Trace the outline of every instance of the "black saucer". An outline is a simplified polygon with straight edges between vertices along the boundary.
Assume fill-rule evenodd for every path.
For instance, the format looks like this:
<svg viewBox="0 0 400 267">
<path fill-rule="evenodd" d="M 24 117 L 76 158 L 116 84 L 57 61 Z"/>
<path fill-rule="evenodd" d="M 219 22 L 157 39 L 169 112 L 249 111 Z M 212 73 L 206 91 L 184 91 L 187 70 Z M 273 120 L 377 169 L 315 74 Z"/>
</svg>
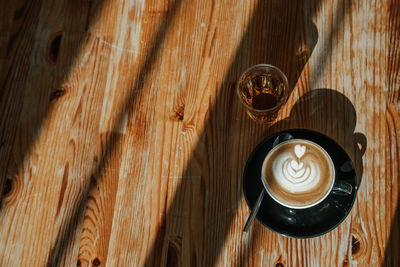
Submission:
<svg viewBox="0 0 400 267">
<path fill-rule="evenodd" d="M 277 203 L 266 193 L 264 197 L 256 218 L 266 227 L 275 232 L 286 236 L 298 238 L 309 238 L 322 235 L 332 230 L 340 224 L 350 212 L 355 200 L 357 188 L 355 171 L 352 163 L 349 157 L 343 149 L 334 141 L 328 137 L 320 133 L 314 131 L 302 129 L 291 129 L 275 134 L 267 138 L 257 146 L 250 156 L 246 164 L 243 177 L 243 189 L 246 201 L 250 209 L 254 205 L 258 196 L 263 188 L 263 185 L 260 178 L 261 174 L 261 167 L 264 159 L 268 152 L 277 144 L 286 140 L 294 138 L 306 139 L 315 142 L 324 148 L 329 154 L 334 162 L 336 175 L 335 180 L 343 180 L 349 183 L 353 186 L 353 191 L 351 195 L 345 196 L 336 195 L 331 193 L 324 201 L 313 207 L 305 209 L 294 209 L 288 208 Z"/>
</svg>

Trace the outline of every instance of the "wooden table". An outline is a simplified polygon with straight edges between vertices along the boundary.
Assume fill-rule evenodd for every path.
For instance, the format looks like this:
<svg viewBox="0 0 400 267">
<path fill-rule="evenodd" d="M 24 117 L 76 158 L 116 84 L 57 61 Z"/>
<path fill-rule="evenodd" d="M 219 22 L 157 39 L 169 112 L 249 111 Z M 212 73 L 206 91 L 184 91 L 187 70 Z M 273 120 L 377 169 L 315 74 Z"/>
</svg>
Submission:
<svg viewBox="0 0 400 267">
<path fill-rule="evenodd" d="M 399 266 L 400 228 L 399 216 L 400 104 L 400 5 L 398 1 L 231 1 L 91 0 L 79 1 L 31 0 L 2 1 L 0 11 L 0 177 L 2 192 L 0 216 L 0 266 L 257 266 Z M 248 235 L 241 232 L 249 211 L 242 192 L 242 175 L 247 158 L 260 141 L 279 130 L 298 127 L 317 130 L 328 135 L 344 147 L 356 166 L 359 186 L 356 201 L 350 214 L 340 226 L 327 234 L 313 239 L 292 239 L 275 234 L 256 221 Z M 235 93 L 235 83 L 242 70 L 257 63 L 271 63 L 282 69 L 289 76 L 291 95 L 273 126 L 259 125 L 248 118 Z"/>
</svg>

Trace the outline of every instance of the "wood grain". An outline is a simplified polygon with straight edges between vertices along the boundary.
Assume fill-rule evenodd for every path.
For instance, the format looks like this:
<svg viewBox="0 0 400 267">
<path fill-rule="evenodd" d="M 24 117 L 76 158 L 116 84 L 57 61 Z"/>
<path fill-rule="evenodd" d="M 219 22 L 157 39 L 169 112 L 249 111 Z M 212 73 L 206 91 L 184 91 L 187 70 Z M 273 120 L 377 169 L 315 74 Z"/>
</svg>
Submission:
<svg viewBox="0 0 400 267">
<path fill-rule="evenodd" d="M 388 18 L 388 31 L 387 35 L 388 49 L 388 63 L 387 67 L 388 87 L 389 92 L 388 95 L 388 101 L 398 103 L 399 99 L 400 77 L 399 68 L 400 70 L 400 38 L 399 34 L 400 28 L 400 4 L 396 1 L 391 1 L 389 6 L 390 12 Z"/>
<path fill-rule="evenodd" d="M 149 0 L 19 1 L 1 3 L 0 16 L 0 187 L 2 194 L 0 216 L 0 265 L 39 266 L 398 266 L 400 241 L 399 200 L 399 134 L 400 130 L 399 87 L 399 44 L 400 6 L 397 1 L 370 2 L 353 0 L 315 1 L 161 1 Z M 249 210 L 243 197 L 241 176 L 248 156 L 259 142 L 276 131 L 298 127 L 317 130 L 336 140 L 351 157 L 356 167 L 358 187 L 356 202 L 350 214 L 339 227 L 320 237 L 302 240 L 278 236 L 256 221 L 248 235 L 242 232 Z M 243 70 L 257 63 L 273 63 L 288 75 L 291 95 L 272 126 L 259 125 L 250 120 L 238 101 L 235 92 L 236 80 Z"/>
<path fill-rule="evenodd" d="M 395 266 L 400 264 L 400 258 L 397 252 L 400 239 L 400 231 L 399 229 L 400 223 L 399 214 L 400 216 L 399 177 L 400 170 L 399 161 L 400 152 L 398 142 L 398 134 L 400 130 L 400 110 L 398 105 L 389 104 L 386 114 L 386 121 L 388 134 L 387 139 L 386 158 L 391 160 L 386 161 L 386 175 L 387 173 L 386 185 L 388 193 L 385 200 L 385 206 L 388 207 L 388 215 L 386 215 L 389 220 L 389 224 L 391 221 L 390 231 L 386 230 L 386 234 L 388 235 L 385 254 L 384 262 L 383 264 L 387 266 Z"/>
</svg>

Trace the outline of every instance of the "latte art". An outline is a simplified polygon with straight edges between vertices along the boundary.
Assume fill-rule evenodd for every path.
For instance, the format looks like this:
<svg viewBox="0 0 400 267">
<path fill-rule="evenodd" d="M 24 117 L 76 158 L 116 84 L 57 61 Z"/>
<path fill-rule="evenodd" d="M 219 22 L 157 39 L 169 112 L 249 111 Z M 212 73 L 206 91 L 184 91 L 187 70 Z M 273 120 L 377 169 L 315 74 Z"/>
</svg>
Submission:
<svg viewBox="0 0 400 267">
<path fill-rule="evenodd" d="M 292 159 L 293 160 L 286 160 L 283 164 L 283 166 L 277 166 L 282 168 L 282 173 L 283 171 L 282 177 L 286 179 L 295 184 L 303 183 L 305 180 L 309 180 L 310 179 L 310 175 L 312 175 L 311 179 L 315 178 L 315 173 L 311 174 L 310 167 L 308 166 L 304 166 L 303 162 L 298 163 L 297 161 Z"/>
<path fill-rule="evenodd" d="M 296 139 L 281 143 L 270 152 L 263 164 L 263 178 L 268 191 L 272 197 L 289 206 L 297 207 L 301 207 L 314 204 L 324 198 L 331 188 L 333 184 L 334 172 L 333 165 L 327 153 L 319 146 L 309 141 Z"/>
<path fill-rule="evenodd" d="M 277 181 L 281 186 L 288 189 L 288 191 L 295 193 L 296 192 L 302 192 L 307 191 L 317 185 L 320 179 L 320 170 L 318 164 L 314 162 L 312 157 L 301 159 L 295 158 L 292 153 L 282 153 L 276 157 L 273 163 L 272 168 L 275 176 L 278 178 Z"/>
</svg>

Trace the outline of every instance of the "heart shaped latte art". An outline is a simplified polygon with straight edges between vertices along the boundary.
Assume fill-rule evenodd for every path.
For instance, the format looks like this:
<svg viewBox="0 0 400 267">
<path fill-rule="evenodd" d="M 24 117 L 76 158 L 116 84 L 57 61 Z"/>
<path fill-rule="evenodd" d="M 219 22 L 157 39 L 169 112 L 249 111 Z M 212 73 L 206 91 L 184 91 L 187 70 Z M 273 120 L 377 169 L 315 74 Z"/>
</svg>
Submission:
<svg viewBox="0 0 400 267">
<path fill-rule="evenodd" d="M 303 164 L 304 166 L 303 162 L 298 163 L 296 160 L 292 160 L 290 163 L 291 168 L 295 170 L 296 171 L 298 171 L 303 168 Z"/>
<path fill-rule="evenodd" d="M 295 155 L 300 159 L 304 154 L 306 151 L 306 147 L 302 145 L 296 145 L 294 148 Z"/>
<path fill-rule="evenodd" d="M 306 153 L 306 145 L 296 144 L 291 152 L 287 152 L 277 155 L 273 163 L 272 169 L 275 177 L 277 177 L 276 181 L 284 188 L 293 193 L 309 191 L 319 183 L 321 170 L 316 158 L 307 154 Z"/>
</svg>

